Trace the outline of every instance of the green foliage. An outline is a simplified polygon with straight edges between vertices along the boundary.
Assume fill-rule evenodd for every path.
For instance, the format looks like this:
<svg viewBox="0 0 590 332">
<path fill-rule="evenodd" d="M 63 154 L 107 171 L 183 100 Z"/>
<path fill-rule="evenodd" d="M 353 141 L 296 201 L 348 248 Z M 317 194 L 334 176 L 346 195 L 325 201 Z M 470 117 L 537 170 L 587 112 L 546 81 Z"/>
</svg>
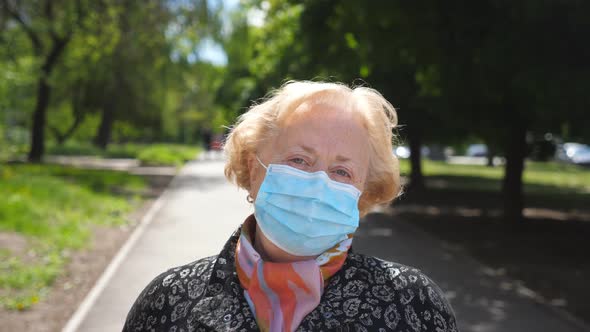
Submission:
<svg viewBox="0 0 590 332">
<path fill-rule="evenodd" d="M 1 139 L 0 142 L 0 157 L 0 162 L 1 162 L 23 158 L 28 150 L 28 146 L 25 144 L 20 144 L 11 142 L 5 139 L 3 143 Z"/>
<path fill-rule="evenodd" d="M 69 141 L 62 145 L 58 145 L 52 144 L 48 146 L 48 155 L 77 156 L 103 156 L 105 153 L 105 151 L 94 146 L 94 145 L 87 143 L 80 143 L 76 141 Z"/>
<path fill-rule="evenodd" d="M 148 146 L 141 151 L 136 157 L 145 165 L 171 165 L 180 166 L 186 162 L 196 158 L 201 148 L 183 145 L 173 144 L 156 144 Z"/>
<path fill-rule="evenodd" d="M 0 252 L 0 289 L 8 294 L 0 300 L 0 305 L 6 308 L 16 310 L 21 310 L 26 309 L 37 303 L 47 292 L 46 287 L 51 284 L 60 272 L 60 268 L 64 263 L 64 258 L 54 254 L 46 254 L 44 258 L 44 264 L 29 264 L 14 256 L 8 250 Z"/>
<path fill-rule="evenodd" d="M 167 143 L 149 144 L 136 144 L 132 143 L 124 144 L 112 144 L 105 150 L 100 149 L 90 144 L 69 142 L 61 146 L 49 146 L 49 155 L 78 156 L 93 156 L 109 158 L 133 158 L 138 159 L 143 165 L 159 165 L 180 166 L 186 162 L 195 159 L 201 150 L 199 146 Z"/>
<path fill-rule="evenodd" d="M 9 35 L 0 29 L 0 124 L 3 128 L 2 136 L 0 139 L 0 160 L 5 159 L 11 156 L 24 145 L 28 143 L 28 133 L 26 129 L 34 103 L 31 96 L 35 88 L 35 79 L 36 64 L 33 57 L 19 54 L 27 47 L 26 38 L 19 30 Z M 7 47 L 2 47 L 2 37 L 6 39 Z"/>
<path fill-rule="evenodd" d="M 303 5 L 289 5 L 280 1 L 272 1 L 270 7 L 265 14 L 265 24 L 257 28 L 252 28 L 253 40 L 253 52 L 254 56 L 249 65 L 250 73 L 256 77 L 258 81 L 264 84 L 266 89 L 273 87 L 277 87 L 285 80 L 292 78 L 304 78 L 305 72 L 298 72 L 306 62 L 308 60 L 302 52 L 301 46 L 297 41 L 297 36 L 299 32 L 299 18 L 303 10 Z"/>
<path fill-rule="evenodd" d="M 221 6 L 208 6 L 208 1 L 172 2 L 159 0 L 140 3 L 133 1 L 49 1 L 40 3 L 26 0 L 16 2 L 3 0 L 0 6 L 0 97 L 0 122 L 12 128 L 31 128 L 32 111 L 36 102 L 37 86 L 44 57 L 49 53 L 53 35 L 66 40 L 67 44 L 51 71 L 46 77 L 51 89 L 46 126 L 47 140 L 60 142 L 72 138 L 81 141 L 93 142 L 102 123 L 112 128 L 102 139 L 120 141 L 161 141 L 194 142 L 199 138 L 199 129 L 208 126 L 223 110 L 214 104 L 215 92 L 221 77 L 221 69 L 198 59 L 197 50 L 203 38 L 217 38 L 221 23 L 217 14 Z M 30 144 L 10 138 L 9 145 Z M 26 17 L 24 25 L 17 19 L 18 15 Z M 51 13 L 41 10 L 51 7 Z"/>
<path fill-rule="evenodd" d="M 230 14 L 232 30 L 221 39 L 228 58 L 228 64 L 224 72 L 223 80 L 217 91 L 216 102 L 223 111 L 224 118 L 230 124 L 255 101 L 263 97 L 272 90 L 279 87 L 290 79 L 297 79 L 301 80 L 322 78 L 329 79 L 333 77 L 333 72 L 328 69 L 322 70 L 312 65 L 318 60 L 305 44 L 303 40 L 305 23 L 302 18 L 306 5 L 300 2 L 295 3 L 277 0 L 269 1 L 258 1 L 254 0 L 242 2 L 239 8 Z M 261 16 L 263 22 L 251 22 L 252 16 Z"/>
<path fill-rule="evenodd" d="M 0 304 L 9 308 L 23 309 L 37 302 L 44 294 L 46 290 L 61 271 L 69 256 L 70 251 L 88 246 L 93 225 L 115 226 L 125 224 L 127 215 L 138 202 L 136 198 L 146 187 L 143 178 L 120 172 L 97 170 L 85 170 L 62 166 L 16 165 L 12 166 L 0 165 L 0 195 L 4 198 L 0 202 L 0 231 L 12 233 L 22 236 L 27 240 L 26 252 L 12 253 L 8 248 L 0 252 L 0 289 L 3 294 Z"/>
</svg>

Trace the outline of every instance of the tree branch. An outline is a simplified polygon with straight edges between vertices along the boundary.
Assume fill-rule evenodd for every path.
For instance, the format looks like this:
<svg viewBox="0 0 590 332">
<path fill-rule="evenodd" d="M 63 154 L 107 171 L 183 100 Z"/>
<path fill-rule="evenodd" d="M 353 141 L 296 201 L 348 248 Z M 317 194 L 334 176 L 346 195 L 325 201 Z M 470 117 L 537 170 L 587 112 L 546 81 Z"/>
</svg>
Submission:
<svg viewBox="0 0 590 332">
<path fill-rule="evenodd" d="M 62 140 L 63 140 L 63 136 L 57 127 L 56 127 L 52 125 L 48 125 L 48 128 L 52 133 L 55 139 L 61 144 Z"/>
<path fill-rule="evenodd" d="M 16 20 L 19 23 L 21 27 L 29 37 L 32 43 L 35 55 L 40 55 L 43 50 L 43 45 L 40 38 L 37 34 L 32 28 L 25 20 L 19 10 L 17 6 L 13 7 L 11 1 L 7 0 L 0 0 L 0 4 L 4 7 L 9 16 Z"/>
<path fill-rule="evenodd" d="M 45 18 L 47 19 L 48 24 L 50 28 L 48 29 L 52 40 L 56 40 L 59 38 L 55 30 L 55 25 L 53 24 L 54 20 L 53 9 L 53 4 L 52 0 L 46 0 L 44 4 L 45 4 L 44 9 Z"/>
<path fill-rule="evenodd" d="M 49 53 L 45 58 L 45 60 L 42 66 L 42 69 L 45 74 L 49 74 L 58 58 L 61 54 L 68 43 L 70 39 L 70 36 L 66 36 L 62 38 L 57 36 L 53 38 L 53 42 L 52 47 Z"/>
</svg>

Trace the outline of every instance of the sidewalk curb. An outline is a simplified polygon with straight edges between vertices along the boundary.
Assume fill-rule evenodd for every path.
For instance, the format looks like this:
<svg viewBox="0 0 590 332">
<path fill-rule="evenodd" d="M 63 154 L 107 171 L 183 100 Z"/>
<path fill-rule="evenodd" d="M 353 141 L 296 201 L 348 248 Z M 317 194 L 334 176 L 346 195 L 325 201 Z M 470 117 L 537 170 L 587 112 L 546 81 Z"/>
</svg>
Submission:
<svg viewBox="0 0 590 332">
<path fill-rule="evenodd" d="M 165 190 L 157 199 L 147 212 L 142 218 L 139 224 L 123 245 L 97 280 L 92 288 L 87 294 L 76 310 L 69 319 L 61 332 L 76 332 L 92 307 L 119 267 L 153 219 L 156 214 L 166 202 L 172 187 L 173 187 L 179 174 L 183 172 L 184 166 L 173 178 Z"/>
</svg>

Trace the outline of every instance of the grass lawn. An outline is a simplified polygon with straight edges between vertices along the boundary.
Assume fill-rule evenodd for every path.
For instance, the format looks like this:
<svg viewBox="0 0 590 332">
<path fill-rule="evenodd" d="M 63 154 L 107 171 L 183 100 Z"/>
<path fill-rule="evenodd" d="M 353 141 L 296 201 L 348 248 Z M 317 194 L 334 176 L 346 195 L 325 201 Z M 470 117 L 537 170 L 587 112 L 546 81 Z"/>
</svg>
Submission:
<svg viewBox="0 0 590 332">
<path fill-rule="evenodd" d="M 24 309 L 39 301 L 53 281 L 62 270 L 71 252 L 89 246 L 93 224 L 109 226 L 126 224 L 126 215 L 139 205 L 141 195 L 146 188 L 145 180 L 140 177 L 121 172 L 97 170 L 85 170 L 62 166 L 44 165 L 10 165 L 0 164 L 0 232 L 6 237 L 20 240 L 27 245 L 23 247 L 9 246 L 0 249 L 0 304 L 8 308 Z"/>
<path fill-rule="evenodd" d="M 590 169 L 568 164 L 553 162 L 535 162 L 527 161 L 523 177 L 525 193 L 543 193 L 550 188 L 557 193 L 590 193 Z M 442 179 L 446 178 L 450 180 L 455 179 L 460 181 L 451 181 L 454 188 L 461 189 L 467 189 L 497 191 L 501 189 L 501 180 L 504 174 L 504 166 L 491 167 L 480 165 L 460 165 L 437 161 L 423 160 L 423 175 Z M 400 160 L 401 174 L 408 175 L 410 171 L 410 165 L 409 160 Z"/>
<path fill-rule="evenodd" d="M 48 155 L 95 156 L 99 156 L 107 158 L 134 158 L 139 160 L 143 165 L 158 166 L 180 166 L 186 162 L 194 159 L 202 149 L 197 145 L 163 143 L 149 144 L 137 144 L 133 143 L 123 144 L 112 144 L 108 146 L 106 150 L 102 150 L 89 144 L 70 142 L 60 146 L 48 146 Z"/>
</svg>

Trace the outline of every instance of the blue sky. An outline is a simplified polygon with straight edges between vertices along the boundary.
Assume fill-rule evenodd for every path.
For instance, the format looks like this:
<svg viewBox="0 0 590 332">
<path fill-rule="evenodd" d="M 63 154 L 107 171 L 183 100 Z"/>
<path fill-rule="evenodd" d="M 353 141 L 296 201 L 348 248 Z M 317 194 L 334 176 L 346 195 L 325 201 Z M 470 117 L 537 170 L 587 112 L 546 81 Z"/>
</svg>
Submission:
<svg viewBox="0 0 590 332">
<path fill-rule="evenodd" d="M 220 65 L 222 66 L 227 64 L 227 58 L 226 54 L 221 46 L 210 38 L 207 38 L 202 41 L 197 51 L 198 58 L 202 61 L 210 62 L 216 65 Z M 212 6 L 216 7 L 222 5 L 224 9 L 222 13 L 224 22 L 224 24 L 229 24 L 228 17 L 228 12 L 237 8 L 239 4 L 239 0 L 215 0 L 211 2 Z"/>
<path fill-rule="evenodd" d="M 227 64 L 227 56 L 222 47 L 218 43 L 208 38 L 201 42 L 197 51 L 198 59 L 202 61 L 209 62 L 216 65 L 223 66 Z"/>
</svg>

